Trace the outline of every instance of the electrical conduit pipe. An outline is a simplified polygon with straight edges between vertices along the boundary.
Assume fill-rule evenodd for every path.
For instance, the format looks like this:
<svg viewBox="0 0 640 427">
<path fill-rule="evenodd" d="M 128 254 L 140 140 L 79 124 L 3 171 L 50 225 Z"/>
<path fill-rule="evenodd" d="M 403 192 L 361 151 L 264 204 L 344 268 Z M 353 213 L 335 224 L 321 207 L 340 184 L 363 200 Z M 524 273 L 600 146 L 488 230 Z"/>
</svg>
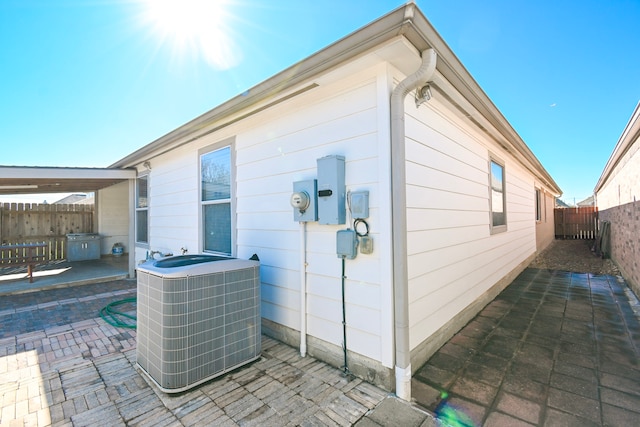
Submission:
<svg viewBox="0 0 640 427">
<path fill-rule="evenodd" d="M 307 336 L 306 309 L 306 290 L 307 286 L 306 279 L 306 270 L 307 266 L 306 257 L 306 222 L 300 222 L 300 251 L 301 255 L 300 264 L 300 279 L 301 283 L 300 296 L 300 311 L 301 315 L 300 322 L 301 320 L 300 331 L 300 351 L 301 357 L 305 357 L 307 349 L 306 334 Z"/>
<path fill-rule="evenodd" d="M 409 92 L 420 87 L 428 82 L 432 77 L 436 67 L 436 52 L 432 49 L 427 49 L 421 53 L 422 62 L 417 71 L 400 82 L 392 92 L 390 104 L 391 124 L 391 177 L 392 199 L 393 281 L 394 304 L 395 356 L 395 372 L 396 394 L 400 399 L 411 401 L 411 371 L 408 287 L 407 254 L 406 186 L 405 147 L 405 118 L 404 101 Z"/>
</svg>

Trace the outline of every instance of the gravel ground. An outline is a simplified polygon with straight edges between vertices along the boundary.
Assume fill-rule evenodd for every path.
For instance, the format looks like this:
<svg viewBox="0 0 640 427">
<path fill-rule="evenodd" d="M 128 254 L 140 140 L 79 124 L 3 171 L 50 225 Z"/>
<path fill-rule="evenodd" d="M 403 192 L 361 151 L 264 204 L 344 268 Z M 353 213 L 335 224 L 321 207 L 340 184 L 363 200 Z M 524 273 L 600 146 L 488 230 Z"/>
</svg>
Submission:
<svg viewBox="0 0 640 427">
<path fill-rule="evenodd" d="M 595 241 L 589 240 L 555 240 L 528 266 L 533 268 L 559 270 L 583 273 L 603 274 L 615 276 L 621 275 L 618 269 L 611 259 L 603 259 L 595 254 L 591 249 Z"/>
</svg>

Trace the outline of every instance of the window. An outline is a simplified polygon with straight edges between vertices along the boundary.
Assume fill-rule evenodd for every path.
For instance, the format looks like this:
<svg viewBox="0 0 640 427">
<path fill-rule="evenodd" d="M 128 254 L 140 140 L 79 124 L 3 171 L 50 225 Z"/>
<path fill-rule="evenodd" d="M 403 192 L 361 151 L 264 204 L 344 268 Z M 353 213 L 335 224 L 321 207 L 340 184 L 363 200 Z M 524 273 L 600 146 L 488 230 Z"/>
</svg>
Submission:
<svg viewBox="0 0 640 427">
<path fill-rule="evenodd" d="M 136 242 L 146 244 L 148 243 L 148 175 L 147 175 L 137 177 L 136 186 L 136 206 L 135 210 L 136 220 Z"/>
<path fill-rule="evenodd" d="M 506 231 L 506 199 L 504 169 L 503 165 L 492 159 L 490 162 L 490 199 L 491 221 L 491 233 Z"/>
<path fill-rule="evenodd" d="M 231 148 L 227 146 L 220 149 L 201 154 L 200 164 L 201 186 L 202 223 L 203 237 L 203 251 L 232 255 L 232 228 L 231 205 Z"/>
<path fill-rule="evenodd" d="M 542 219 L 542 197 L 541 190 L 537 189 L 535 189 L 535 220 L 537 221 L 541 221 Z"/>
</svg>

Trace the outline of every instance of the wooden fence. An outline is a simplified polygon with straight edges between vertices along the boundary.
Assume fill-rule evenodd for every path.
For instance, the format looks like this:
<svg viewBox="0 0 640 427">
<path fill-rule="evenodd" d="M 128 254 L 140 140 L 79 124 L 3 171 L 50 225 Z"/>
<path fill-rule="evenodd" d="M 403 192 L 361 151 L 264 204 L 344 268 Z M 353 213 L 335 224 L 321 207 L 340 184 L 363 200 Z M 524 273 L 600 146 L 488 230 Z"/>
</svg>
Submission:
<svg viewBox="0 0 640 427">
<path fill-rule="evenodd" d="M 72 233 L 89 233 L 94 231 L 94 204 L 46 204 L 0 203 L 0 243 L 4 245 L 31 243 L 47 243 L 47 248 L 45 252 L 47 261 L 60 260 L 66 258 L 66 235 Z"/>
<path fill-rule="evenodd" d="M 578 207 L 574 208 L 558 208 L 554 209 L 555 232 L 555 238 L 570 239 L 576 239 L 591 240 L 595 239 L 597 235 L 598 217 L 597 207 Z"/>
</svg>

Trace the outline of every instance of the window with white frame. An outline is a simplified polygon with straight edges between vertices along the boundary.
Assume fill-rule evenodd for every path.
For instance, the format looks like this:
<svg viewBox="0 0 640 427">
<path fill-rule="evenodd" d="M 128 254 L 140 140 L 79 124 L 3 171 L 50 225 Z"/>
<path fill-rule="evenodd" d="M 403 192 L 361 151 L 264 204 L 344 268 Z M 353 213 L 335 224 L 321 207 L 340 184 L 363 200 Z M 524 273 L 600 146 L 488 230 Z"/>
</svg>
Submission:
<svg viewBox="0 0 640 427">
<path fill-rule="evenodd" d="M 492 158 L 490 161 L 490 200 L 491 222 L 491 232 L 494 233 L 505 231 L 507 227 L 506 216 L 506 198 L 505 175 L 505 165 Z"/>
<path fill-rule="evenodd" d="M 148 224 L 149 196 L 148 198 L 149 188 L 148 175 L 142 175 L 137 178 L 136 183 L 136 195 L 135 220 L 136 228 L 135 232 L 136 238 L 136 243 L 144 244 L 148 244 Z"/>
<path fill-rule="evenodd" d="M 231 155 L 231 146 L 225 147 L 202 153 L 200 157 L 201 192 L 202 225 L 203 239 L 203 251 L 210 252 L 232 255 L 232 226 L 231 203 L 232 198 Z"/>
</svg>

